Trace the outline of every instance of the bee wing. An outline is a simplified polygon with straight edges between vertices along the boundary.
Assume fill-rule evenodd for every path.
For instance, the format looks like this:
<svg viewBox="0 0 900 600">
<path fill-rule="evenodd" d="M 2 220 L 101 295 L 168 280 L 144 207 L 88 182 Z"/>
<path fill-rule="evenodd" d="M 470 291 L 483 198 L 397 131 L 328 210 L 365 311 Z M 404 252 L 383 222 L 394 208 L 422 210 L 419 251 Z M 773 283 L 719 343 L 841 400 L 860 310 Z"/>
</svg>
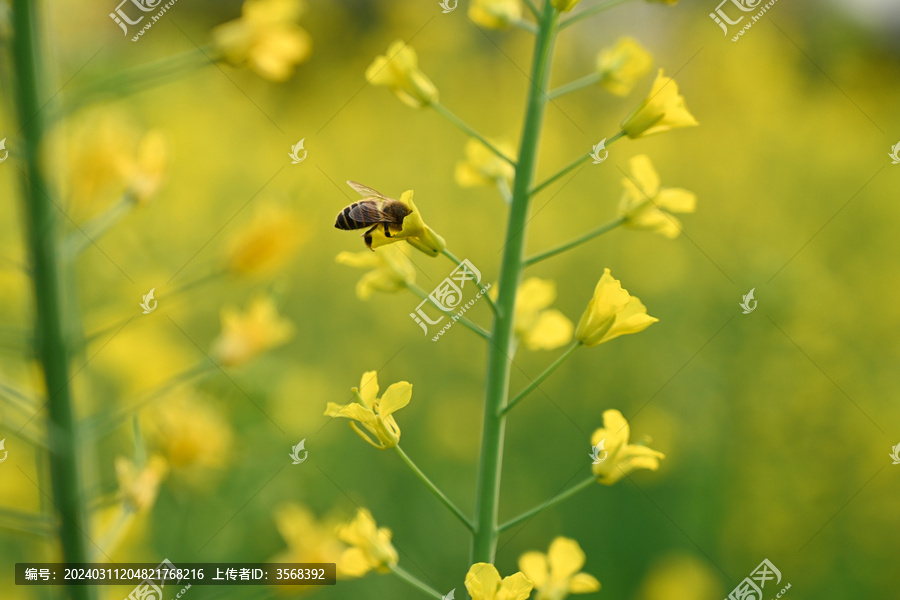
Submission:
<svg viewBox="0 0 900 600">
<path fill-rule="evenodd" d="M 349 212 L 349 218 L 359 223 L 377 223 L 391 220 L 389 216 L 381 210 L 378 206 L 373 203 L 365 203 L 361 202 L 352 207 Z"/>
<path fill-rule="evenodd" d="M 347 184 L 360 194 L 363 196 L 375 198 L 383 200 L 389 200 L 391 199 L 380 192 L 370 187 L 364 185 L 357 182 L 348 180 Z"/>
</svg>

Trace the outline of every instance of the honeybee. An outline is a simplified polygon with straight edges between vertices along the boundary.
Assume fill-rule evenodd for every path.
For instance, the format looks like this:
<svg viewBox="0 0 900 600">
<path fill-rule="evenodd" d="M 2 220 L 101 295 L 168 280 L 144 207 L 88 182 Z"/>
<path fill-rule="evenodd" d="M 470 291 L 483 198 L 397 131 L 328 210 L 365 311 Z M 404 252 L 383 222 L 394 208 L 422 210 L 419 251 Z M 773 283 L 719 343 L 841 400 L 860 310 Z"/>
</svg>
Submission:
<svg viewBox="0 0 900 600">
<path fill-rule="evenodd" d="M 407 205 L 395 199 L 390 198 L 372 188 L 353 181 L 347 181 L 347 184 L 363 196 L 363 200 L 351 204 L 342 210 L 337 216 L 335 223 L 336 228 L 344 230 L 355 230 L 370 227 L 362 236 L 367 246 L 372 250 L 372 232 L 382 226 L 386 237 L 392 237 L 392 227 L 395 233 L 401 230 L 404 218 L 412 212 Z"/>
</svg>

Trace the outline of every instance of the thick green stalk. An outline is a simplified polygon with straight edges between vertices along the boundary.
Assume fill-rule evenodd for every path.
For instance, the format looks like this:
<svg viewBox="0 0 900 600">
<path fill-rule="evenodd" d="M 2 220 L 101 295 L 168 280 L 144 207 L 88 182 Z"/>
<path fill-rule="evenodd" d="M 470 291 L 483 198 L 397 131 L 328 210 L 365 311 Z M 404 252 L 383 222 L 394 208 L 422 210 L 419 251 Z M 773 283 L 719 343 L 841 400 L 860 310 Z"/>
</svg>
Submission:
<svg viewBox="0 0 900 600">
<path fill-rule="evenodd" d="M 483 433 L 479 466 L 475 512 L 476 531 L 472 548 L 472 562 L 494 562 L 498 535 L 498 513 L 505 421 L 502 413 L 508 394 L 511 358 L 514 352 L 513 323 L 515 301 L 523 267 L 523 254 L 530 190 L 533 181 L 546 99 L 546 91 L 558 14 L 548 0 L 538 21 L 539 30 L 536 38 L 529 97 L 514 183 L 499 284 L 498 313 L 495 317 L 488 358 Z"/>
<path fill-rule="evenodd" d="M 27 231 L 27 243 L 31 261 L 36 310 L 35 337 L 37 355 L 42 365 L 48 399 L 51 474 L 54 502 L 61 515 L 60 533 L 64 558 L 68 562 L 89 562 L 86 510 L 82 503 L 80 451 L 69 382 L 69 349 L 58 266 L 56 209 L 48 195 L 40 153 L 44 122 L 41 110 L 46 96 L 41 79 L 41 49 L 36 15 L 39 3 L 34 0 L 13 0 L 14 43 L 13 47 L 17 111 L 23 137 L 21 145 L 24 174 L 22 182 L 22 208 Z M 91 586 L 69 586 L 69 595 L 74 600 L 93 598 Z"/>
</svg>

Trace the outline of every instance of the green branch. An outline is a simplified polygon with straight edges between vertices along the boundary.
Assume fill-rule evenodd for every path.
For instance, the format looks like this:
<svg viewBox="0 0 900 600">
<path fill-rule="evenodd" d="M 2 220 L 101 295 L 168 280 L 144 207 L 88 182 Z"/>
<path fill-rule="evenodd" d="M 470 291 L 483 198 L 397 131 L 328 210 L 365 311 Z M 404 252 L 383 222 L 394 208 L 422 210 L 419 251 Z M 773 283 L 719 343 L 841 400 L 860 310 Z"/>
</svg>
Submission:
<svg viewBox="0 0 900 600">
<path fill-rule="evenodd" d="M 577 238 L 561 245 L 528 258 L 525 262 L 525 266 L 530 266 L 536 263 L 561 253 L 593 239 L 621 225 L 627 220 L 627 216 L 620 216 Z"/>
<path fill-rule="evenodd" d="M 36 354 L 42 367 L 50 423 L 48 427 L 53 501 L 61 517 L 60 532 L 63 559 L 70 563 L 89 562 L 90 555 L 87 548 L 89 524 L 82 494 L 81 449 L 71 392 L 69 368 L 70 351 L 68 334 L 72 327 L 65 322 L 64 292 L 61 288 L 58 249 L 58 211 L 45 191 L 49 189 L 43 168 L 44 162 L 41 153 L 45 129 L 43 106 L 47 96 L 41 70 L 44 63 L 39 32 L 44 29 L 37 19 L 40 1 L 32 0 L 12 0 L 13 60 L 17 115 L 23 138 L 22 212 L 25 217 L 26 241 L 31 264 L 35 309 L 35 334 Z M 95 596 L 91 586 L 71 586 L 69 592 L 72 600 L 89 600 Z"/>
<path fill-rule="evenodd" d="M 492 143 L 472 128 L 439 102 L 435 101 L 430 104 L 436 111 L 469 136 L 478 140 L 496 155 L 506 161 L 515 168 L 517 163 L 503 153 Z"/>
<path fill-rule="evenodd" d="M 596 482 L 596 478 L 592 474 L 590 477 L 554 497 L 540 505 L 500 525 L 499 530 L 502 532 L 507 530 L 537 514 L 551 507 L 556 505 L 573 496 L 579 492 L 589 487 Z"/>
<path fill-rule="evenodd" d="M 458 316 L 451 311 L 445 310 L 436 302 L 421 288 L 414 284 L 407 284 L 407 288 L 420 298 L 428 301 L 441 312 L 446 315 L 457 320 L 472 331 L 487 340 L 490 340 L 490 334 L 481 327 L 463 316 Z"/>
<path fill-rule="evenodd" d="M 474 527 L 471 521 L 462 512 L 418 467 L 402 449 L 399 445 L 394 448 L 404 461 L 416 475 L 438 498 L 443 503 L 470 531 L 474 531 Z"/>
<path fill-rule="evenodd" d="M 547 96 L 551 99 L 554 99 L 570 93 L 598 83 L 602 80 L 603 74 L 599 72 L 594 72 L 550 91 Z"/>
<path fill-rule="evenodd" d="M 573 15 L 560 24 L 560 30 L 564 29 L 584 19 L 597 14 L 618 5 L 628 1 L 629 0 L 607 0 L 607 1 L 584 10 Z"/>
<path fill-rule="evenodd" d="M 593 153 L 589 152 L 581 156 L 564 168 L 531 190 L 530 194 L 535 195 L 545 188 L 584 163 L 591 159 Z M 609 147 L 616 141 L 626 135 L 622 130 L 606 142 L 605 147 Z"/>
<path fill-rule="evenodd" d="M 583 345 L 581 341 L 576 341 L 541 374 L 538 378 L 534 380 L 507 405 L 502 411 L 503 415 L 507 414 L 515 406 L 531 393 L 535 389 L 567 359 L 569 358 L 574 351 Z"/>
<path fill-rule="evenodd" d="M 442 253 L 454 263 L 458 266 L 462 266 L 462 261 L 445 248 Z M 490 297 L 489 294 L 483 294 L 484 299 L 485 297 L 495 315 L 497 314 L 497 308 L 494 302 Z"/>
<path fill-rule="evenodd" d="M 397 565 L 389 566 L 389 567 L 392 572 L 407 583 L 428 595 L 439 600 L 443 600 L 443 595 L 438 592 L 426 584 Z"/>
</svg>

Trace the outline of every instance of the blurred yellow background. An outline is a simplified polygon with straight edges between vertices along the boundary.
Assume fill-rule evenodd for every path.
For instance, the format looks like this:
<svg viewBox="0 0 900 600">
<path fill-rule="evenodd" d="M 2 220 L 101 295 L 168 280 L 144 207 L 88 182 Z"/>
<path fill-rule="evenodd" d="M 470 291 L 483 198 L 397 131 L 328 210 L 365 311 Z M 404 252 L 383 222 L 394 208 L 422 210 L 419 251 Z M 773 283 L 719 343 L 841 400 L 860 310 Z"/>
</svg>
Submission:
<svg viewBox="0 0 900 600">
<path fill-rule="evenodd" d="M 664 186 L 686 188 L 698 196 L 697 213 L 683 216 L 684 234 L 674 240 L 622 227 L 528 271 L 557 282 L 556 307 L 576 322 L 606 266 L 661 320 L 646 332 L 575 354 L 512 414 L 507 432 L 500 521 L 533 507 L 587 473 L 590 435 L 610 407 L 629 417 L 634 440 L 648 434 L 666 457 L 657 473 L 640 472 L 612 487 L 596 486 L 501 536 L 497 568 L 512 574 L 520 553 L 546 548 L 557 534 L 578 540 L 603 588 L 595 597 L 641 600 L 713 600 L 723 598 L 766 557 L 780 569 L 792 598 L 895 597 L 900 468 L 887 456 L 900 439 L 897 372 L 900 312 L 896 311 L 900 170 L 886 155 L 900 139 L 898 15 L 868 24 L 833 5 L 804 0 L 778 3 L 735 44 L 709 18 L 714 1 L 683 0 L 675 6 L 634 0 L 564 30 L 555 55 L 553 87 L 592 72 L 597 53 L 625 34 L 638 40 L 678 85 L 700 127 L 613 145 L 607 162 L 575 171 L 533 199 L 527 253 L 551 248 L 615 217 L 629 158 L 650 155 Z M 414 384 L 413 402 L 398 415 L 405 450 L 467 514 L 473 507 L 482 416 L 485 343 L 456 326 L 434 344 L 408 317 L 420 301 L 410 293 L 376 294 L 362 302 L 353 291 L 362 272 L 334 262 L 338 252 L 365 250 L 359 235 L 332 227 L 337 212 L 358 197 L 343 181 L 354 179 L 394 197 L 412 188 L 419 208 L 457 256 L 470 259 L 490 282 L 498 279 L 507 208 L 493 188 L 459 188 L 453 177 L 468 138 L 432 110 L 414 110 L 364 79 L 365 68 L 397 38 L 411 43 L 444 104 L 485 136 L 519 143 L 533 39 L 524 30 L 482 31 L 460 9 L 443 15 L 437 1 L 310 1 L 299 23 L 311 36 L 311 52 L 286 82 L 272 82 L 248 68 L 207 64 L 132 95 L 105 98 L 56 122 L 46 149 L 67 235 L 116 204 L 122 186 L 99 166 L 110 157 L 138 155 L 148 132 L 161 133 L 168 157 L 160 189 L 84 250 L 72 275 L 78 296 L 68 299 L 86 334 L 100 333 L 72 362 L 80 417 L 120 411 L 206 359 L 219 333 L 222 307 L 244 308 L 266 293 L 293 327 L 290 341 L 255 360 L 151 397 L 139 414 L 147 454 L 164 453 L 169 463 L 157 496 L 107 555 L 117 562 L 267 561 L 287 550 L 274 516 L 289 502 L 305 505 L 320 519 L 347 520 L 362 505 L 393 533 L 401 565 L 440 591 L 461 590 L 469 553 L 468 535 L 394 454 L 370 448 L 341 421 L 322 416 L 327 402 L 347 403 L 364 370 L 378 370 L 382 388 L 401 379 Z M 113 1 L 55 2 L 45 3 L 52 86 L 62 106 L 92 82 L 139 65 L 208 47 L 212 28 L 239 15 L 240 1 L 181 0 L 134 44 L 108 17 Z M 42 394 L 28 345 L 33 303 L 23 246 L 8 51 L 4 48 L 0 129 L 13 160 L 0 165 L 0 384 Z M 548 104 L 537 180 L 543 180 L 608 136 L 651 88 L 651 73 L 624 99 L 594 85 Z M 10 456 L 0 467 L 0 526 L 6 511 L 49 512 L 52 503 L 32 482 L 48 481 L 33 441 L 43 435 L 42 416 L 12 401 L 0 403 L 0 435 Z M 116 457 L 136 457 L 130 420 L 90 443 L 84 466 L 97 539 L 108 526 L 117 488 Z M 13 599 L 63 597 L 57 588 L 15 587 L 12 563 L 60 559 L 55 540 L 0 527 L 0 596 Z M 414 598 L 420 594 L 390 575 L 372 576 L 314 590 L 319 598 Z M 514 361 L 513 392 L 541 373 L 559 353 L 521 350 Z M 234 266 L 235 249 L 262 239 L 275 245 L 276 260 L 249 274 Z M 428 292 L 454 268 L 449 261 L 414 252 L 417 283 Z M 191 597 L 262 598 L 260 589 L 193 587 Z M 309 460 L 290 466 L 287 454 L 304 438 Z M 466 315 L 488 328 L 490 309 L 481 301 Z M 744 316 L 738 302 L 753 287 L 759 308 Z M 138 303 L 154 287 L 159 309 L 142 315 Z M 302 138 L 308 157 L 293 165 L 287 153 Z M 103 588 L 101 598 L 125 597 L 127 588 Z"/>
</svg>

